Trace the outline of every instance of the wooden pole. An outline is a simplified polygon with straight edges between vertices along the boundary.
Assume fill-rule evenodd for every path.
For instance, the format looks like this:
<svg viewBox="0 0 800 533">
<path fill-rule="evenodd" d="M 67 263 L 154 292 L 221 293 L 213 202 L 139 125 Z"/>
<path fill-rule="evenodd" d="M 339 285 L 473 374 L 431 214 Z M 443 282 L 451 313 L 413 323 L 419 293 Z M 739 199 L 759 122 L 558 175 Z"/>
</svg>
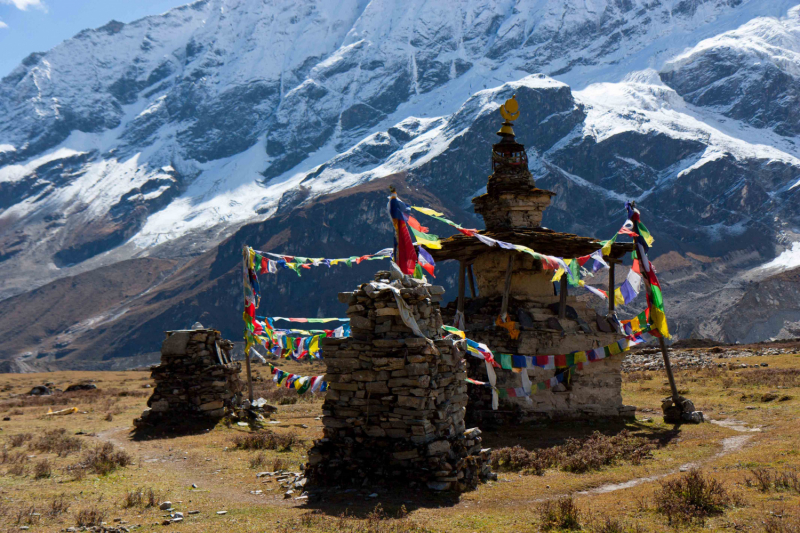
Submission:
<svg viewBox="0 0 800 533">
<path fill-rule="evenodd" d="M 247 354 L 246 352 L 246 368 L 248 388 L 249 400 L 251 404 L 254 400 L 253 387 L 252 383 L 251 368 L 249 349 Z"/>
<path fill-rule="evenodd" d="M 468 276 L 471 294 L 471 298 L 476 298 L 477 294 L 475 285 L 475 281 L 473 269 L 473 265 L 471 263 L 468 267 Z"/>
<path fill-rule="evenodd" d="M 507 312 L 509 300 L 512 271 L 513 259 L 513 254 L 509 252 L 509 256 L 508 260 L 506 273 L 505 278 L 505 282 L 502 300 L 501 309 L 501 318 L 505 323 L 507 316 Z"/>
<path fill-rule="evenodd" d="M 679 397 L 680 399 L 672 370 L 667 347 L 665 342 L 663 336 L 659 336 L 658 338 L 665 366 L 665 370 L 667 375 L 671 390 L 673 402 L 678 407 Z M 637 252 L 640 269 L 646 292 L 646 294 L 650 294 L 650 285 L 646 275 L 647 270 L 645 269 L 643 255 L 640 248 Z"/>
<path fill-rule="evenodd" d="M 567 280 L 567 273 L 564 273 L 560 279 L 560 295 L 559 308 L 558 319 L 565 319 L 568 287 Z"/>
<path fill-rule="evenodd" d="M 463 316 L 465 304 L 465 279 L 466 269 L 464 261 L 459 261 L 459 276 L 458 297 L 458 301 L 457 308 L 459 313 Z"/>
<path fill-rule="evenodd" d="M 608 312 L 609 316 L 613 314 L 615 309 L 615 300 L 614 296 L 615 286 L 615 264 L 609 257 L 609 274 L 608 297 Z"/>
</svg>

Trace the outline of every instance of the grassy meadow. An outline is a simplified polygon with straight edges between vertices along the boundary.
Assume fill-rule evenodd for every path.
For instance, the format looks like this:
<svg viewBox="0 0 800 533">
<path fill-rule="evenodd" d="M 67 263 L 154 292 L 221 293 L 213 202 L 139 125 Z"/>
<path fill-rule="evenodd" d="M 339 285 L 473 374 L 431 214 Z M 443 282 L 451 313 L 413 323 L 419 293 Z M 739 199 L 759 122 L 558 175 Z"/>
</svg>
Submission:
<svg viewBox="0 0 800 533">
<path fill-rule="evenodd" d="M 715 531 L 800 532 L 800 354 L 725 360 L 731 367 L 675 371 L 681 393 L 692 399 L 710 422 L 700 425 L 664 425 L 660 415 L 660 399 L 670 394 L 663 372 L 634 372 L 623 376 L 624 402 L 637 406 L 636 420 L 624 423 L 601 420 L 518 425 L 509 429 L 484 431 L 484 445 L 494 448 L 497 479 L 465 494 L 437 494 L 420 488 L 372 486 L 359 490 L 328 491 L 309 501 L 287 497 L 274 476 L 256 477 L 257 472 L 283 470 L 299 472 L 310 443 L 321 436 L 321 398 L 276 389 L 270 380 L 257 381 L 256 392 L 278 407 L 264 436 L 228 420 L 192 434 L 165 437 L 132 433 L 132 420 L 140 414 L 153 388 L 148 372 L 68 372 L 0 375 L 0 530 L 56 531 L 101 526 L 133 531 L 236 532 L 286 531 L 373 532 L 435 531 L 484 532 L 582 531 L 597 532 Z M 36 397 L 26 395 L 33 386 L 51 382 L 58 388 L 91 380 L 98 389 Z M 288 362 L 281 367 L 302 374 L 322 374 L 323 367 Z M 170 513 L 159 508 L 165 500 L 185 516 L 182 522 L 162 525 Z M 74 407 L 77 411 L 59 416 L 46 413 Z M 268 378 L 267 367 L 257 367 L 257 373 Z M 769 367 L 738 367 L 767 362 Z"/>
</svg>

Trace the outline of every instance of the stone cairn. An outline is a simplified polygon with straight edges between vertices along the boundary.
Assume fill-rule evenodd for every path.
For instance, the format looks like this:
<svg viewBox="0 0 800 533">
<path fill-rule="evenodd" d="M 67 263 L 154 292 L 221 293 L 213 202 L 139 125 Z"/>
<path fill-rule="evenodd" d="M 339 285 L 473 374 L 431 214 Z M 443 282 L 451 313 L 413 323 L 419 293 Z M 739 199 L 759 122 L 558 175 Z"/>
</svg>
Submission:
<svg viewBox="0 0 800 533">
<path fill-rule="evenodd" d="M 412 278 L 380 270 L 372 283 L 362 284 L 356 292 L 339 294 L 340 301 L 349 305 L 347 312 L 351 327 L 351 337 L 322 339 L 321 350 L 328 369 L 324 379 L 330 384 L 323 407 L 324 437 L 310 449 L 306 476 L 316 485 L 362 485 L 380 481 L 422 483 L 434 490 L 466 490 L 476 487 L 479 480 L 492 476 L 489 465 L 490 450 L 482 448 L 479 428 L 465 430 L 464 417 L 467 403 L 464 353 L 454 340 L 441 338 L 440 329 L 442 323 L 439 306 L 444 289 Z M 415 335 L 402 320 L 394 292 L 378 284 L 389 284 L 397 289 L 426 338 Z"/>
<path fill-rule="evenodd" d="M 149 407 L 134 422 L 137 427 L 152 426 L 188 421 L 194 418 L 221 418 L 234 406 L 235 398 L 244 388 L 239 378 L 242 366 L 237 362 L 231 362 L 229 352 L 233 346 L 232 342 L 221 338 L 219 331 L 207 329 L 168 331 L 161 347 L 161 364 L 151 368 L 151 375 L 156 383 L 154 391 L 147 403 Z"/>
</svg>

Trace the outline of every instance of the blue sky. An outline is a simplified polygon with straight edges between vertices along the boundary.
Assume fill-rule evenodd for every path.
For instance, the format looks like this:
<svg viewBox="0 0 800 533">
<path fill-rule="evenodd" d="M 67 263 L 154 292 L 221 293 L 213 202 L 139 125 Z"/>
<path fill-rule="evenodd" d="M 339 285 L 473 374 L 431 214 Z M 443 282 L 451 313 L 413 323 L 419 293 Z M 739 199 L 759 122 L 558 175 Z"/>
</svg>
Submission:
<svg viewBox="0 0 800 533">
<path fill-rule="evenodd" d="M 111 20 L 130 22 L 148 15 L 163 13 L 171 8 L 191 2 L 189 0 L 0 0 L 0 77 L 7 75 L 13 69 L 30 53 L 46 51 L 84 29 L 102 26 Z"/>
</svg>

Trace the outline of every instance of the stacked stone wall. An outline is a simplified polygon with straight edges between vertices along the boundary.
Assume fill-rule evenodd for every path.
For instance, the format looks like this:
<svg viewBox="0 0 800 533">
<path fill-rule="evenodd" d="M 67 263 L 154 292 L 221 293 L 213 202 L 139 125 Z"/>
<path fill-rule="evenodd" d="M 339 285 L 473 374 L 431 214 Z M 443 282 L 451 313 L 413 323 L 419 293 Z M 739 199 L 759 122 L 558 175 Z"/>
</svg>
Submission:
<svg viewBox="0 0 800 533">
<path fill-rule="evenodd" d="M 230 362 L 228 352 L 233 346 L 232 342 L 222 339 L 219 331 L 206 329 L 165 332 L 167 336 L 162 344 L 161 364 L 152 368 L 151 375 L 155 383 L 155 389 L 147 404 L 149 408 L 136 421 L 137 425 L 157 425 L 163 422 L 182 422 L 194 417 L 221 418 L 234 406 L 234 399 L 245 389 L 240 379 L 241 365 L 237 362 Z"/>
<path fill-rule="evenodd" d="M 324 378 L 329 384 L 323 409 L 324 436 L 310 451 L 307 475 L 316 483 L 362 485 L 365 481 L 392 480 L 424 484 L 435 490 L 465 490 L 476 486 L 480 478 L 490 474 L 488 464 L 489 450 L 482 450 L 480 432 L 477 428 L 467 430 L 464 422 L 467 399 L 465 354 L 453 340 L 440 338 L 439 328 L 442 324 L 438 301 L 444 289 L 411 278 L 391 279 L 389 272 L 379 272 L 375 282 L 361 285 L 357 291 L 339 295 L 348 306 L 352 337 L 322 339 L 321 351 L 328 370 Z M 396 288 L 425 337 L 417 336 L 404 321 L 394 293 L 386 285 Z"/>
</svg>

